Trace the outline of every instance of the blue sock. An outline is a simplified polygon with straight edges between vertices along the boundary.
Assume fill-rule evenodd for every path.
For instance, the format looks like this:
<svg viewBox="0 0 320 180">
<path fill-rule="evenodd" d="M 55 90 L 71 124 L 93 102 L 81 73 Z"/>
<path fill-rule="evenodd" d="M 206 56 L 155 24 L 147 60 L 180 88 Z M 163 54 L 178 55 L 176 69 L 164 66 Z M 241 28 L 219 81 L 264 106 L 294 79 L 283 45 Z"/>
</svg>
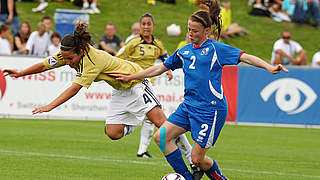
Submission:
<svg viewBox="0 0 320 180">
<path fill-rule="evenodd" d="M 175 172 L 180 174 L 185 177 L 186 180 L 192 180 L 192 175 L 188 169 L 182 157 L 181 153 L 182 152 L 178 149 L 173 152 L 165 156 L 168 162 L 174 170 Z"/>
<path fill-rule="evenodd" d="M 220 171 L 218 166 L 215 160 L 211 159 L 213 160 L 213 166 L 209 169 L 205 171 L 206 174 L 210 179 L 215 180 L 226 180 L 225 176 L 222 175 L 221 171 Z"/>
</svg>

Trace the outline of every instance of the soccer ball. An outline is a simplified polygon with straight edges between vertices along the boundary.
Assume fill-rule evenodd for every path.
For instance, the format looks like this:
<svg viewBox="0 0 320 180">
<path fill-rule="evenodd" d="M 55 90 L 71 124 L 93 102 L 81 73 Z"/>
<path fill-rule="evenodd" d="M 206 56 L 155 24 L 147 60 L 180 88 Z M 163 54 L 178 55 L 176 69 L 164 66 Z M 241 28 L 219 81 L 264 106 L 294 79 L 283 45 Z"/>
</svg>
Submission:
<svg viewBox="0 0 320 180">
<path fill-rule="evenodd" d="M 161 180 L 185 180 L 185 179 L 181 174 L 175 173 L 168 173 L 170 174 L 166 174 Z"/>
</svg>

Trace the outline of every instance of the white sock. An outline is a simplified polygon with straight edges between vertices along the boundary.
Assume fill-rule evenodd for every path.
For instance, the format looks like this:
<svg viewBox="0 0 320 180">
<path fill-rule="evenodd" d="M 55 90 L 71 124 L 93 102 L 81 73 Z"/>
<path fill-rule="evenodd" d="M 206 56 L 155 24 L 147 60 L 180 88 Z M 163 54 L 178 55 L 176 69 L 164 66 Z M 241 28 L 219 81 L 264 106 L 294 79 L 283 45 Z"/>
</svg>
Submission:
<svg viewBox="0 0 320 180">
<path fill-rule="evenodd" d="M 94 3 L 91 3 L 90 7 L 92 8 L 96 8 L 96 3 L 92 2 Z"/>
<path fill-rule="evenodd" d="M 141 128 L 141 132 L 140 139 L 139 149 L 137 153 L 137 154 L 141 154 L 147 151 L 147 149 L 150 144 L 154 130 L 154 125 L 151 121 L 147 120 L 145 120 Z"/>
<path fill-rule="evenodd" d="M 83 5 L 83 7 L 84 9 L 89 8 L 89 3 L 88 2 L 84 2 Z"/>
<path fill-rule="evenodd" d="M 175 142 L 182 153 L 183 154 L 184 154 L 190 164 L 192 164 L 192 160 L 191 156 L 192 148 L 185 134 L 183 134 L 179 135 L 175 140 L 174 138 L 174 142 Z"/>
<path fill-rule="evenodd" d="M 130 134 L 131 133 L 138 127 L 136 126 L 130 125 L 126 125 L 124 128 L 124 132 L 123 137 Z"/>
</svg>

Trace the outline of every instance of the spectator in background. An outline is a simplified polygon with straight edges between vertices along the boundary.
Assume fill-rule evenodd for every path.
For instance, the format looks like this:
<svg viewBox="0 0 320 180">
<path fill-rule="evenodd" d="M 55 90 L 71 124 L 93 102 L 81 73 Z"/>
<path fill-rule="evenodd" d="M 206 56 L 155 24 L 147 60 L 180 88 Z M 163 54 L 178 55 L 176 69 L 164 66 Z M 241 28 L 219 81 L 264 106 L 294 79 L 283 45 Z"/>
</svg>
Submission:
<svg viewBox="0 0 320 180">
<path fill-rule="evenodd" d="M 312 62 L 312 67 L 320 67 L 320 51 L 319 51 L 313 55 Z"/>
<path fill-rule="evenodd" d="M 12 33 L 15 34 L 19 31 L 20 23 L 18 15 L 16 9 L 15 1 L 13 0 L 1 0 L 0 11 L 0 25 L 2 24 L 6 24 L 10 26 Z"/>
<path fill-rule="evenodd" d="M 61 39 L 61 34 L 59 32 L 55 31 L 51 36 L 51 45 L 49 45 L 48 50 L 48 55 L 53 55 L 59 52 L 60 51 Z"/>
<path fill-rule="evenodd" d="M 296 5 L 294 15 L 294 19 L 297 24 L 297 26 L 301 26 L 304 23 L 308 23 L 310 19 L 311 15 L 313 19 L 313 23 L 312 26 L 313 26 L 317 29 L 319 28 L 318 24 L 319 20 L 319 0 L 296 0 Z"/>
<path fill-rule="evenodd" d="M 102 36 L 99 41 L 99 49 L 103 50 L 114 56 L 117 54 L 117 49 L 123 47 L 124 45 L 123 41 L 117 36 L 115 35 L 116 31 L 115 25 L 112 23 L 107 23 L 105 29 L 105 35 Z"/>
<path fill-rule="evenodd" d="M 45 0 L 39 0 L 39 4 L 36 8 L 32 8 L 32 11 L 35 12 L 39 12 L 44 10 L 44 9 L 48 7 L 48 2 L 45 2 Z"/>
<path fill-rule="evenodd" d="M 100 11 L 97 7 L 97 1 L 99 0 L 92 0 L 91 4 L 89 6 L 89 4 L 88 0 L 83 0 L 83 7 L 82 9 L 87 11 L 88 13 L 93 14 L 100 14 Z"/>
<path fill-rule="evenodd" d="M 307 65 L 307 57 L 306 53 L 303 49 L 300 44 L 295 41 L 291 40 L 291 33 L 287 30 L 286 30 L 282 32 L 282 38 L 278 40 L 274 43 L 271 62 L 273 64 L 294 65 Z M 296 52 L 298 55 L 295 57 Z"/>
<path fill-rule="evenodd" d="M 133 38 L 138 34 L 140 33 L 140 23 L 138 22 L 136 22 L 132 25 L 131 30 L 132 28 L 132 34 L 130 36 L 129 35 L 125 41 L 125 45 L 126 44 Z"/>
<path fill-rule="evenodd" d="M 39 23 L 37 26 L 37 31 L 32 32 L 27 42 L 26 47 L 27 50 L 29 55 L 38 56 L 47 56 L 48 51 L 48 47 L 50 44 L 50 37 L 48 33 L 49 32 L 46 32 L 47 27 L 43 23 Z"/>
<path fill-rule="evenodd" d="M 21 23 L 19 32 L 14 35 L 14 51 L 18 53 L 16 54 L 27 54 L 26 44 L 29 38 L 31 33 L 31 29 L 30 25 L 28 21 L 25 21 Z"/>
<path fill-rule="evenodd" d="M 41 21 L 46 27 L 46 32 L 48 32 L 49 36 L 50 38 L 53 33 L 53 31 L 51 29 L 53 25 L 53 22 L 50 16 L 44 16 Z"/>
<path fill-rule="evenodd" d="M 12 38 L 10 34 L 11 30 L 9 26 L 5 24 L 1 24 L 3 25 L 0 25 L 0 54 L 3 55 L 11 55 L 13 50 L 13 43 Z"/>
<path fill-rule="evenodd" d="M 231 4 L 229 0 L 223 0 L 221 5 L 222 5 L 220 14 L 222 23 L 222 37 L 232 37 L 236 35 L 242 35 L 240 36 L 247 34 L 247 31 L 242 27 L 241 27 L 236 23 L 232 23 Z"/>
</svg>

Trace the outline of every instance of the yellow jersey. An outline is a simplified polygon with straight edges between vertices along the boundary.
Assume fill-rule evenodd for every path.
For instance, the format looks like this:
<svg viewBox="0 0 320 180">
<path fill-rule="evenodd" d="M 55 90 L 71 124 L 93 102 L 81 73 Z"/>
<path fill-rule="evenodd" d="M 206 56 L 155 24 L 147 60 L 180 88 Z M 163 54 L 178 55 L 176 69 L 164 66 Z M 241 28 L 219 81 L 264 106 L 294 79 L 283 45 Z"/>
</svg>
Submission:
<svg viewBox="0 0 320 180">
<path fill-rule="evenodd" d="M 88 51 L 81 59 L 77 68 L 75 68 L 77 74 L 73 82 L 85 87 L 89 88 L 93 81 L 94 82 L 100 81 L 102 80 L 106 82 L 114 88 L 118 90 L 122 90 L 133 87 L 137 84 L 142 82 L 144 80 L 134 80 L 126 82 L 117 80 L 114 77 L 107 75 L 111 73 L 128 74 L 134 74 L 143 70 L 140 66 L 134 63 L 112 56 L 104 51 L 95 48 L 89 45 Z M 66 65 L 66 64 L 62 56 L 60 51 L 52 56 L 47 57 L 43 63 L 48 69 L 57 68 Z"/>
<path fill-rule="evenodd" d="M 153 36 L 152 35 L 153 41 L 150 43 L 146 43 L 148 42 L 144 41 L 141 35 L 136 35 L 135 37 L 128 42 L 125 46 L 123 51 L 118 53 L 117 56 L 118 57 L 122 59 L 126 59 L 133 62 L 137 64 L 144 69 L 146 69 L 154 65 L 156 59 L 160 58 L 160 59 L 164 61 L 167 57 L 168 56 L 167 52 L 162 43 L 162 42 Z M 154 78 L 151 78 L 151 81 L 154 86 Z"/>
<path fill-rule="evenodd" d="M 229 9 L 221 8 L 220 15 L 221 17 L 222 27 L 225 32 L 229 26 L 230 26 L 232 22 L 231 22 L 232 20 L 231 9 Z"/>
</svg>

